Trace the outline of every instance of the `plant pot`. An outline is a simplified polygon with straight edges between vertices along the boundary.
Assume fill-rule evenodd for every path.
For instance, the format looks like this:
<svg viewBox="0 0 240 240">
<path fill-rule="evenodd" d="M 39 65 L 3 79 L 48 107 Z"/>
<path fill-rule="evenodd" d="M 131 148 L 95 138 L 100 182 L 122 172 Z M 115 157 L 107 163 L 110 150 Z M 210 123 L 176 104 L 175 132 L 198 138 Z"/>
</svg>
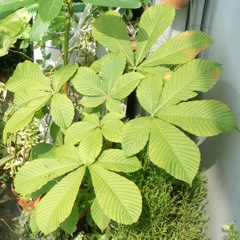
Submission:
<svg viewBox="0 0 240 240">
<path fill-rule="evenodd" d="M 162 3 L 164 3 L 171 6 L 175 7 L 176 9 L 180 9 L 184 8 L 189 5 L 190 0 L 162 0 Z"/>
<path fill-rule="evenodd" d="M 30 199 L 21 198 L 21 197 L 14 189 L 14 187 L 12 183 L 11 185 L 11 189 L 13 196 L 15 199 L 19 208 L 22 212 L 31 212 L 38 204 L 41 198 L 40 196 L 35 199 L 29 200 Z"/>
</svg>

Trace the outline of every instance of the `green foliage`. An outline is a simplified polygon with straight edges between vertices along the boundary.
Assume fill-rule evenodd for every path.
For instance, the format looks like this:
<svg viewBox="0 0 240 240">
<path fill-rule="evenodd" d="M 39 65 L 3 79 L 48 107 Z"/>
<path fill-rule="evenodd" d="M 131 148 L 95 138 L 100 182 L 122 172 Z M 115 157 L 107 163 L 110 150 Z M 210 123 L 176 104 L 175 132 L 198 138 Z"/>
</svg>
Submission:
<svg viewBox="0 0 240 240">
<path fill-rule="evenodd" d="M 44 144 L 38 144 L 34 150 L 37 154 L 32 153 L 32 160 L 18 171 L 14 180 L 15 190 L 25 197 L 41 197 L 40 203 L 31 214 L 30 225 L 34 233 L 42 232 L 46 235 L 54 231 L 59 227 L 71 235 L 74 231 L 78 220 L 79 212 L 91 211 L 91 217 L 100 230 L 104 231 L 111 221 L 129 225 L 137 222 L 143 210 L 150 214 L 156 207 L 149 202 L 146 209 L 145 199 L 150 189 L 144 181 L 139 185 L 138 181 L 134 182 L 133 173 L 137 172 L 144 178 L 148 170 L 144 161 L 138 159 L 137 154 L 144 149 L 149 157 L 150 161 L 159 167 L 150 174 L 149 183 L 162 176 L 164 170 L 174 177 L 185 182 L 182 187 L 187 189 L 185 193 L 189 193 L 191 183 L 194 187 L 194 178 L 197 174 L 200 161 L 200 152 L 194 141 L 187 137 L 185 131 L 196 135 L 211 136 L 224 132 L 231 132 L 237 129 L 237 123 L 230 109 L 224 104 L 214 100 L 192 101 L 198 92 L 206 92 L 216 83 L 221 71 L 221 66 L 217 63 L 205 60 L 194 59 L 197 54 L 212 44 L 212 40 L 205 34 L 198 31 L 186 32 L 167 42 L 148 57 L 148 53 L 158 38 L 174 20 L 174 9 L 164 4 L 155 5 L 144 12 L 140 21 L 137 39 L 137 50 L 133 53 L 124 20 L 118 12 L 111 10 L 98 17 L 92 25 L 93 38 L 108 49 L 109 53 L 96 62 L 90 67 L 66 64 L 68 60 L 68 55 L 73 49 L 68 49 L 69 23 L 73 18 L 71 6 L 72 1 L 66 1 L 63 9 L 62 0 L 50 1 L 40 0 L 38 4 L 38 15 L 30 36 L 39 29 L 40 33 L 35 40 L 41 39 L 50 22 L 60 24 L 54 21 L 61 16 L 61 9 L 65 10 L 66 32 L 59 45 L 64 47 L 64 66 L 58 69 L 54 68 L 46 76 L 37 64 L 27 61 L 18 65 L 13 75 L 6 84 L 6 88 L 14 93 L 15 110 L 6 124 L 3 134 L 3 139 L 6 143 L 12 136 L 25 129 L 45 108 L 52 121 L 51 131 L 54 146 L 50 148 Z M 198 233 L 195 226 L 182 230 L 189 213 L 197 217 L 197 210 L 183 208 L 176 217 L 182 225 L 168 233 L 176 238 L 191 239 L 192 235 Z M 127 122 L 124 113 L 123 102 L 136 89 L 138 101 L 147 114 Z M 129 4 L 125 7 L 139 7 L 140 1 L 131 1 L 134 6 Z M 182 202 L 192 197 L 179 194 Z M 153 183 L 153 187 L 157 192 L 158 183 Z M 118 1 L 121 8 L 126 1 Z M 108 6 L 117 2 L 108 0 Z M 92 3 L 99 3 L 99 1 L 88 1 Z M 107 1 L 101 1 L 104 6 Z"/>
<path fill-rule="evenodd" d="M 141 191 L 143 198 L 143 211 L 137 223 L 130 226 L 120 225 L 116 228 L 113 235 L 115 239 L 137 239 L 141 240 L 146 239 L 159 239 L 166 240 L 170 239 L 189 240 L 203 240 L 210 239 L 205 236 L 205 230 L 207 226 L 208 217 L 204 211 L 204 207 L 207 202 L 207 195 L 206 180 L 203 173 L 199 173 L 194 179 L 191 188 L 189 185 L 173 179 L 171 176 L 162 170 L 150 164 L 148 168 L 144 171 L 143 175 L 139 173 L 135 174 L 136 180 L 140 185 Z"/>
<path fill-rule="evenodd" d="M 223 240 L 238 240 L 239 238 L 239 232 L 237 230 L 236 224 L 237 223 L 233 222 L 228 225 L 224 225 L 222 228 L 225 233 L 226 233 L 223 238 Z"/>
</svg>

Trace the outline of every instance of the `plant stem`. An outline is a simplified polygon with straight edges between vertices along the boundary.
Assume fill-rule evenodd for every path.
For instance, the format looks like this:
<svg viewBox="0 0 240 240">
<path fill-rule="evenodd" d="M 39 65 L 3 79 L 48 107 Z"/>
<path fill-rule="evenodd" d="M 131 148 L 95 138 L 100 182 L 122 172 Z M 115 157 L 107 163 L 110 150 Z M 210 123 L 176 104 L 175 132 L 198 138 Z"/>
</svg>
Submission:
<svg viewBox="0 0 240 240">
<path fill-rule="evenodd" d="M 67 6 L 66 19 L 65 31 L 64 48 L 64 66 L 68 64 L 69 60 L 69 47 L 70 29 L 71 25 L 72 7 L 72 1 L 74 0 L 67 0 L 66 2 Z M 63 93 L 67 94 L 68 90 L 68 83 L 65 83 L 62 88 L 63 92 Z"/>
<path fill-rule="evenodd" d="M 69 60 L 68 57 L 69 44 L 70 32 L 71 22 L 70 22 L 72 14 L 72 0 L 68 1 L 67 0 L 67 4 L 66 21 L 65 32 L 64 49 L 64 65 L 67 65 Z"/>
</svg>

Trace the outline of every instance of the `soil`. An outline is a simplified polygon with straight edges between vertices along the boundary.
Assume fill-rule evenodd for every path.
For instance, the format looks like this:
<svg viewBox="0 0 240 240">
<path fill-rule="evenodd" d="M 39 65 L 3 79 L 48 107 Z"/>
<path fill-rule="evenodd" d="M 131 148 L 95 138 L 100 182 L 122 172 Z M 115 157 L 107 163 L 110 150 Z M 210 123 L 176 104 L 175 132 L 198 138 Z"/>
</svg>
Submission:
<svg viewBox="0 0 240 240">
<path fill-rule="evenodd" d="M 8 183 L 0 183 L 0 240 L 19 240 L 19 238 L 15 232 L 14 234 L 15 226 L 18 222 L 19 218 L 21 214 L 21 210 L 18 208 L 17 203 L 15 199 L 11 190 L 11 186 L 10 182 L 6 182 Z"/>
</svg>

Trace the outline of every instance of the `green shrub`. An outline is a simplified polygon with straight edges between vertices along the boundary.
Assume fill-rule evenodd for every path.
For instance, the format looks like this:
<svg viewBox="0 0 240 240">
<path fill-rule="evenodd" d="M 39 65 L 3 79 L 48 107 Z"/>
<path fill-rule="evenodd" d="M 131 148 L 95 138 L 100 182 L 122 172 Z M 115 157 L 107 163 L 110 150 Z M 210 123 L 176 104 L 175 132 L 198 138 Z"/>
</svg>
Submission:
<svg viewBox="0 0 240 240">
<path fill-rule="evenodd" d="M 143 179 L 141 191 L 143 198 L 143 212 L 138 222 L 135 224 L 129 226 L 123 225 L 119 225 L 114 235 L 114 239 L 155 239 L 168 240 L 172 239 L 183 240 L 199 240 L 208 239 L 205 235 L 205 231 L 208 218 L 204 210 L 204 207 L 206 203 L 207 190 L 206 185 L 206 178 L 202 172 L 196 176 L 191 186 L 174 179 L 163 170 L 162 170 L 152 165 L 147 168 L 145 176 Z"/>
</svg>

